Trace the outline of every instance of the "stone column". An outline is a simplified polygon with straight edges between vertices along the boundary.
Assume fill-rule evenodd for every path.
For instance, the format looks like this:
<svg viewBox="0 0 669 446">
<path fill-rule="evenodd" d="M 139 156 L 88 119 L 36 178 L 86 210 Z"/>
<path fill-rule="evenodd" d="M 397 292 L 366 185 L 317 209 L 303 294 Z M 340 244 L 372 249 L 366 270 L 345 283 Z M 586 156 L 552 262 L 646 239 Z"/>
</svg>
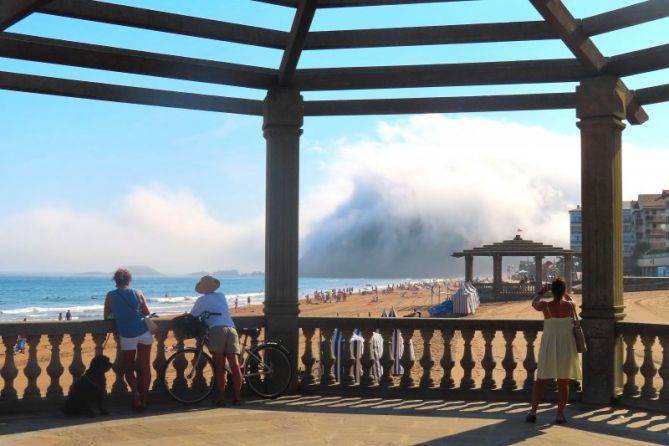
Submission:
<svg viewBox="0 0 669 446">
<path fill-rule="evenodd" d="M 471 255 L 465 255 L 465 281 L 468 282 L 473 282 L 473 256 Z"/>
<path fill-rule="evenodd" d="M 567 289 L 567 293 L 571 293 L 572 286 L 573 264 L 573 256 L 569 254 L 564 256 L 564 276 L 566 283 Z"/>
<path fill-rule="evenodd" d="M 266 163 L 266 213 L 265 246 L 265 296 L 264 311 L 266 318 L 266 339 L 280 340 L 290 353 L 293 370 L 297 370 L 298 350 L 298 235 L 299 201 L 299 143 L 303 121 L 303 99 L 298 91 L 288 88 L 275 88 L 269 90 L 263 105 L 263 130 L 267 148 Z M 295 388 L 297 374 L 295 372 L 290 389 Z"/>
<path fill-rule="evenodd" d="M 494 254 L 493 257 L 493 295 L 496 299 L 496 297 L 500 296 L 501 292 L 502 276 L 501 278 L 502 270 L 502 258 L 500 254 Z"/>
<path fill-rule="evenodd" d="M 542 286 L 542 282 L 543 274 L 542 268 L 543 256 L 538 255 L 534 257 L 535 263 L 535 288 L 536 292 L 539 292 Z"/>
<path fill-rule="evenodd" d="M 622 271 L 623 262 L 622 173 L 621 146 L 622 131 L 625 126 L 622 121 L 626 117 L 627 90 L 617 78 L 610 76 L 601 76 L 582 80 L 577 90 L 577 115 L 581 135 L 582 253 L 583 294 L 582 313 L 584 331 L 588 345 L 588 352 L 583 355 L 583 400 L 588 403 L 609 404 L 617 392 L 622 380 L 622 344 L 615 334 L 615 321 L 624 318 Z"/>
</svg>

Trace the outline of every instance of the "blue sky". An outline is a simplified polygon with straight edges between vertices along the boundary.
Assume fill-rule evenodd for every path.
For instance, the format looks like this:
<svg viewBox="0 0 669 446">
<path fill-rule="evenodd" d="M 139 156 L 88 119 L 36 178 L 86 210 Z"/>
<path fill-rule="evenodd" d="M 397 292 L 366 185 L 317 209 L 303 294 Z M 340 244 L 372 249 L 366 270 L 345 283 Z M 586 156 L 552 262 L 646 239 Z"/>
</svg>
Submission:
<svg viewBox="0 0 669 446">
<path fill-rule="evenodd" d="M 260 118 L 73 99 L 0 91 L 0 118 L 2 125 L 0 177 L 0 220 L 45 207 L 61 207 L 83 213 L 114 214 L 136 187 L 177 193 L 185 191 L 200 200 L 212 218 L 242 224 L 263 215 L 265 151 Z M 11 28 L 11 32 L 277 68 L 281 57 L 280 51 L 85 22 L 35 14 Z M 311 29 L 320 30 L 471 23 L 540 19 L 527 0 L 483 0 L 455 3 L 319 10 Z M 310 51 L 303 54 L 299 67 L 319 67 L 436 63 L 572 57 L 564 45 L 557 41 L 348 50 Z M 309 192 L 323 187 L 324 167 L 339 160 L 338 145 L 370 138 L 381 125 L 405 122 L 406 116 L 389 117 L 306 118 L 301 163 L 302 194 L 305 201 Z M 284 30 L 289 30 L 294 10 L 247 0 L 147 0 L 114 2 Z M 263 91 L 11 60 L 0 58 L 0 70 L 139 86 L 262 99 Z M 305 99 L 385 97 L 440 96 L 527 92 L 573 91 L 575 84 L 537 85 L 305 93 Z M 608 56 L 669 42 L 668 18 L 594 38 L 604 54 Z M 543 128 L 569 137 L 578 135 L 573 111 L 549 111 L 545 112 L 493 113 L 466 116 Z M 624 135 L 625 142 L 648 148 L 669 148 L 668 131 L 669 103 L 647 107 L 651 120 L 643 126 L 628 127 Z M 616 0 L 565 1 L 576 17 L 583 17 L 637 2 Z M 625 79 L 630 89 L 668 83 L 669 69 Z"/>
</svg>

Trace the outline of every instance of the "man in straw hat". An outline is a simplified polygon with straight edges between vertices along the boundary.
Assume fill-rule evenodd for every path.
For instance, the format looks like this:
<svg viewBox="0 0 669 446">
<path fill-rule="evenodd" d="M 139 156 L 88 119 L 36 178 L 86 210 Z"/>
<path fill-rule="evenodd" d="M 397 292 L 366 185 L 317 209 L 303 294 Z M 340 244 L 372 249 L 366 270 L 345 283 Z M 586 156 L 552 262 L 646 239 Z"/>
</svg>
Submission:
<svg viewBox="0 0 669 446">
<path fill-rule="evenodd" d="M 195 287 L 195 291 L 202 294 L 195 303 L 191 311 L 192 315 L 197 317 L 205 312 L 217 313 L 221 315 L 212 315 L 205 321 L 208 327 L 209 349 L 213 356 L 216 376 L 217 391 L 214 397 L 214 404 L 224 405 L 224 393 L 226 382 L 225 360 L 227 360 L 232 373 L 234 399 L 232 404 L 237 405 L 241 404 L 240 392 L 242 381 L 242 375 L 239 363 L 239 355 L 241 351 L 237 332 L 228 308 L 227 300 L 224 294 L 216 291 L 220 286 L 220 281 L 212 276 L 206 275 L 201 278 Z"/>
</svg>

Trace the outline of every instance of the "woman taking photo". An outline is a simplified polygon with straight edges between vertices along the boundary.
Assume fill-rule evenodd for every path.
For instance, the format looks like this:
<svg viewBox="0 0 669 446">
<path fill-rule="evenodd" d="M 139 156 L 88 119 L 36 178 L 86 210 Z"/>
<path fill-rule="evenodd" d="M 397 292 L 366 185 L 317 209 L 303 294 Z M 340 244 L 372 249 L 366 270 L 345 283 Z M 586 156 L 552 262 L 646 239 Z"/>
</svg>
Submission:
<svg viewBox="0 0 669 446">
<path fill-rule="evenodd" d="M 150 370 L 150 355 L 153 338 L 148 329 L 144 318 L 150 314 L 145 298 L 141 290 L 130 288 L 132 277 L 130 271 L 123 269 L 118 269 L 113 276 L 117 288 L 107 293 L 104 306 L 104 319 L 113 317 L 116 322 L 120 345 L 123 355 L 124 372 L 126 381 L 132 391 L 132 410 L 144 410 L 147 405 L 147 398 L 151 379 Z"/>
<path fill-rule="evenodd" d="M 556 424 L 564 424 L 566 420 L 564 410 L 569 397 L 569 380 L 581 380 L 581 368 L 574 336 L 572 319 L 575 309 L 572 299 L 566 294 L 566 283 L 562 278 L 558 278 L 551 284 L 552 300 L 548 301 L 541 300 L 548 289 L 545 285 L 532 301 L 532 307 L 536 310 L 542 312 L 545 319 L 538 360 L 537 377 L 533 387 L 531 409 L 526 418 L 527 422 L 535 422 L 537 409 L 543 397 L 546 381 L 556 379 L 558 387 L 558 402 Z"/>
</svg>

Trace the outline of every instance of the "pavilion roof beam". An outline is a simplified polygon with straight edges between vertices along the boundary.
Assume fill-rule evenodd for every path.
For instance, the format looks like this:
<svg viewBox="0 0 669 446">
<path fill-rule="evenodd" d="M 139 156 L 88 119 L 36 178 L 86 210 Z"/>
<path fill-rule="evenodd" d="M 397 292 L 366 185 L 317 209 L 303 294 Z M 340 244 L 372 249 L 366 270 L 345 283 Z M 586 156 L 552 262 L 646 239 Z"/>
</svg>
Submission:
<svg viewBox="0 0 669 446">
<path fill-rule="evenodd" d="M 549 25 L 555 30 L 570 50 L 582 64 L 588 73 L 593 74 L 600 72 L 606 65 L 608 61 L 584 32 L 578 22 L 564 5 L 561 0 L 529 0 L 538 12 L 539 12 Z"/>
<path fill-rule="evenodd" d="M 304 46 L 304 50 L 402 46 L 451 44 L 538 40 L 555 39 L 559 38 L 557 33 L 550 28 L 544 21 L 530 21 L 526 22 L 494 23 L 417 27 L 327 31 L 310 32 Z"/>
<path fill-rule="evenodd" d="M 576 98 L 575 93 L 548 94 L 508 95 L 474 96 L 430 98 L 376 99 L 354 100 L 334 100 L 306 101 L 304 105 L 305 116 L 371 115 L 434 113 L 453 113 L 532 110 L 561 109 L 576 108 Z"/>
<path fill-rule="evenodd" d="M 571 59 L 554 59 L 504 62 L 464 63 L 425 65 L 418 65 L 305 69 L 296 71 L 295 83 L 300 90 L 338 90 L 404 88 L 481 85 L 565 82 L 578 82 L 586 73 L 578 61 Z"/>
<path fill-rule="evenodd" d="M 29 15 L 37 9 L 50 1 L 48 0 L 2 0 L 0 3 L 0 32 L 5 30 Z"/>
<path fill-rule="evenodd" d="M 613 56 L 606 71 L 621 77 L 633 75 L 662 69 L 669 68 L 669 44 L 654 47 Z"/>
<path fill-rule="evenodd" d="M 323 8 L 350 7 L 375 6 L 393 5 L 412 4 L 437 3 L 475 1 L 477 0 L 320 0 L 318 7 Z M 300 0 L 254 0 L 254 1 L 290 7 L 298 7 Z"/>
<path fill-rule="evenodd" d="M 251 66 L 131 50 L 16 34 L 0 32 L 0 57 L 4 57 L 41 62 L 161 77 L 238 86 L 251 88 L 266 89 L 276 84 L 276 71 L 271 69 Z"/>
<path fill-rule="evenodd" d="M 89 0 L 54 0 L 39 10 L 39 12 L 52 15 L 144 29 L 149 30 L 183 35 L 279 49 L 284 49 L 288 38 L 287 32 L 256 27 L 208 19 L 115 4 Z"/>
<path fill-rule="evenodd" d="M 304 44 L 316 11 L 317 4 L 319 0 L 301 0 L 298 8 L 295 14 L 291 30 L 281 62 L 279 70 L 278 80 L 279 86 L 287 86 L 291 84 L 303 49 Z"/>
<path fill-rule="evenodd" d="M 634 95 L 638 102 L 643 105 L 659 103 L 664 102 L 669 102 L 669 84 L 662 85 L 638 89 L 634 91 Z"/>
<path fill-rule="evenodd" d="M 134 104 L 149 105 L 184 109 L 219 112 L 259 116 L 262 115 L 262 102 L 255 100 L 235 98 L 133 87 L 31 75 L 4 72 L 0 72 L 0 89 L 33 93 L 108 101 Z"/>
<path fill-rule="evenodd" d="M 669 1 L 665 0 L 649 0 L 586 18 L 581 21 L 581 27 L 584 34 L 588 36 L 597 35 L 636 25 L 664 18 L 669 16 Z"/>
</svg>

